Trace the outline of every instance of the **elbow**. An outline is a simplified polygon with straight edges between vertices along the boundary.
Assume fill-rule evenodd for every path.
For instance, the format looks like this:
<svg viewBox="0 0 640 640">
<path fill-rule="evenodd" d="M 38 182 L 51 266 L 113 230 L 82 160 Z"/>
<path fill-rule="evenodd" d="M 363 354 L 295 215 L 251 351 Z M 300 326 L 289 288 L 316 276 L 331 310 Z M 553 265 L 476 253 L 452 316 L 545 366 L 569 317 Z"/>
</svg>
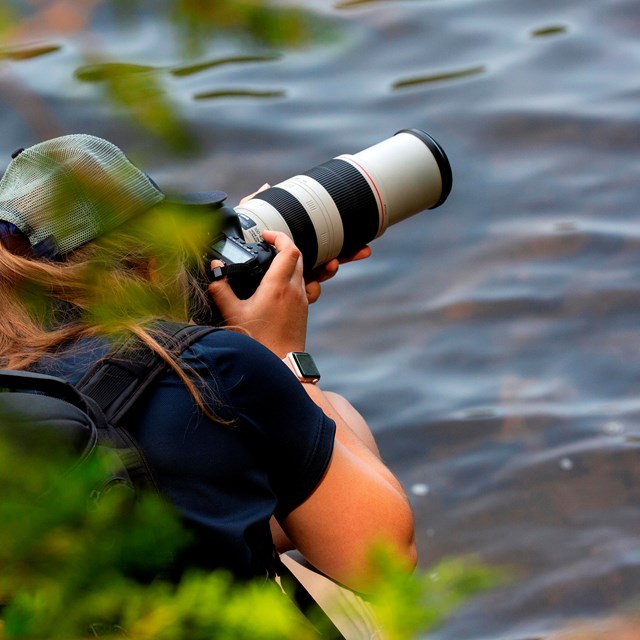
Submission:
<svg viewBox="0 0 640 640">
<path fill-rule="evenodd" d="M 380 571 L 385 571 L 386 560 L 381 562 L 382 558 L 388 557 L 391 562 L 391 567 L 395 570 L 409 574 L 414 571 L 418 563 L 418 556 L 413 515 L 407 502 L 402 509 L 398 509 L 388 517 L 379 521 L 375 531 L 371 531 L 368 544 L 364 544 L 363 548 L 370 549 L 367 555 L 368 565 L 364 574 L 371 580 L 371 584 L 375 585 L 380 577 Z M 378 556 L 379 551 L 383 556 Z"/>
<path fill-rule="evenodd" d="M 417 567 L 418 561 L 418 554 L 416 542 L 415 537 L 415 532 L 412 532 L 411 540 L 406 543 L 402 551 L 401 551 L 404 561 L 405 559 L 408 570 L 413 571 Z"/>
<path fill-rule="evenodd" d="M 415 540 L 415 536 L 408 550 L 407 557 L 408 561 L 411 571 L 417 568 L 418 562 L 418 555 L 417 546 Z"/>
<path fill-rule="evenodd" d="M 405 549 L 407 561 L 412 572 L 417 567 L 418 561 L 418 554 L 416 540 L 415 523 L 412 510 L 407 499 L 407 507 L 409 511 L 409 521 L 405 535 Z"/>
<path fill-rule="evenodd" d="M 385 518 L 380 520 L 381 523 L 387 523 L 385 534 L 392 549 L 396 554 L 401 564 L 406 567 L 408 571 L 412 571 L 416 568 L 418 561 L 418 555 L 416 542 L 415 523 L 412 509 L 408 499 L 404 493 L 399 492 L 393 497 L 394 507 L 388 511 Z"/>
<path fill-rule="evenodd" d="M 383 534 L 375 537 L 369 547 L 369 551 L 347 575 L 348 579 L 343 583 L 359 592 L 366 593 L 372 593 L 376 591 L 381 579 L 384 580 L 388 572 L 411 574 L 416 568 L 418 561 L 418 555 L 413 527 L 410 532 L 390 531 L 386 529 Z"/>
<path fill-rule="evenodd" d="M 405 519 L 396 527 L 395 534 L 391 540 L 391 544 L 402 566 L 406 568 L 409 572 L 414 570 L 418 563 L 418 555 L 416 541 L 415 530 L 413 518 L 410 512 Z"/>
</svg>

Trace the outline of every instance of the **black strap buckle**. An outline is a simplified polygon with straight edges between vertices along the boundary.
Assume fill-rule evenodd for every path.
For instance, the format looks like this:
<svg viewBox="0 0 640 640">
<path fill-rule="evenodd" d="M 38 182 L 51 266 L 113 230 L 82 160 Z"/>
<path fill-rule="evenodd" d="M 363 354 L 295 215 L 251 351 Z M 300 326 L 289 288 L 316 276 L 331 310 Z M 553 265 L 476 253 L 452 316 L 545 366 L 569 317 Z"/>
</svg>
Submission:
<svg viewBox="0 0 640 640">
<path fill-rule="evenodd" d="M 241 264 L 234 264 L 217 266 L 211 269 L 211 280 L 216 281 L 228 276 L 251 272 L 253 271 L 252 267 L 248 265 L 240 263 Z"/>
</svg>

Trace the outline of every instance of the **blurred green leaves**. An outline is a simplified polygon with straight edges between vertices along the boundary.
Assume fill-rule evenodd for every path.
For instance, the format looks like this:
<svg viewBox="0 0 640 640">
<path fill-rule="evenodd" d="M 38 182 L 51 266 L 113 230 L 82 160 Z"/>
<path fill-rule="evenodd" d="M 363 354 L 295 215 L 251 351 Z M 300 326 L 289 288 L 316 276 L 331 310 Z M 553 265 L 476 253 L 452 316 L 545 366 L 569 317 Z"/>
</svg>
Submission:
<svg viewBox="0 0 640 640">
<path fill-rule="evenodd" d="M 278 47 L 289 46 L 300 46 L 309 40 L 312 32 L 313 16 L 301 7 L 292 8 L 280 6 L 267 0 L 234 0 L 222 2 L 203 2 L 199 0 L 177 0 L 171 3 L 169 19 L 181 30 L 184 46 L 192 53 L 198 53 L 204 43 L 221 32 L 243 34 L 261 44 Z"/>
<path fill-rule="evenodd" d="M 189 539 L 172 509 L 157 495 L 143 495 L 134 500 L 128 491 L 110 491 L 97 501 L 91 498 L 93 491 L 110 472 L 110 461 L 99 454 L 74 469 L 75 459 L 33 447 L 16 446 L 5 430 L 0 436 L 0 578 L 0 638 L 81 640 L 88 637 L 169 640 L 225 640 L 304 640 L 318 637 L 306 619 L 274 583 L 235 583 L 228 574 L 190 572 L 177 581 L 163 579 L 163 571 Z M 409 640 L 432 628 L 469 596 L 500 583 L 503 575 L 475 561 L 453 560 L 443 562 L 430 573 L 408 574 L 391 553 L 376 551 L 381 576 L 369 599 L 386 640 Z M 0 416 L 0 424 L 7 424 L 4 416 Z"/>
<path fill-rule="evenodd" d="M 162 70 L 147 66 L 125 63 L 98 63 L 77 69 L 76 78 L 84 82 L 101 83 L 104 90 L 105 99 L 115 108 L 124 112 L 132 123 L 149 134 L 163 141 L 173 150 L 185 154 L 193 150 L 195 146 L 195 140 L 189 135 L 187 125 L 183 122 L 177 109 L 170 99 L 164 86 Z"/>
<path fill-rule="evenodd" d="M 193 301 L 192 288 L 186 280 L 185 266 L 193 276 L 202 268 L 211 245 L 220 227 L 220 218 L 216 210 L 206 206 L 190 206 L 162 203 L 145 215 L 134 217 L 115 234 L 107 234 L 97 240 L 96 245 L 100 250 L 100 259 L 92 259 L 85 274 L 86 294 L 84 309 L 88 323 L 100 326 L 106 333 L 119 332 L 129 321 L 140 322 L 157 318 L 166 318 L 188 322 Z M 123 255 L 126 260 L 126 270 L 121 269 Z M 201 293 L 206 296 L 204 284 Z"/>
<path fill-rule="evenodd" d="M 111 491 L 98 503 L 91 500 L 92 492 L 109 473 L 110 463 L 108 457 L 96 456 L 74 470 L 77 460 L 60 450 L 38 451 L 38 447 L 19 447 L 4 432 L 0 444 L 0 517 L 3 525 L 0 529 L 0 601 L 10 603 L 3 616 L 5 624 L 0 637 L 80 637 L 76 618 L 90 615 L 84 604 L 97 592 L 103 593 L 127 587 L 132 575 L 157 571 L 169 563 L 175 551 L 186 541 L 186 536 L 169 508 L 156 496 L 145 496 L 134 505 L 129 492 Z"/>
<path fill-rule="evenodd" d="M 275 586 L 235 585 L 226 573 L 205 575 L 191 574 L 177 584 L 158 578 L 188 538 L 174 513 L 160 497 L 146 494 L 134 501 L 129 491 L 108 491 L 98 502 L 91 499 L 92 491 L 109 473 L 109 459 L 99 454 L 74 470 L 75 460 L 62 455 L 35 455 L 23 447 L 14 446 L 7 437 L 0 438 L 0 521 L 0 602 L 7 605 L 0 615 L 0 638 L 82 638 L 92 635 L 91 630 L 103 637 L 122 637 L 125 631 L 128 638 L 267 638 L 308 637 L 307 623 Z"/>
<path fill-rule="evenodd" d="M 417 572 L 411 575 L 401 570 L 401 564 L 387 549 L 374 549 L 376 562 L 380 568 L 380 578 L 369 599 L 380 625 L 384 630 L 386 640 L 409 640 L 416 637 L 417 632 L 423 632 L 434 628 L 472 596 L 505 583 L 511 578 L 504 568 L 491 567 L 472 557 L 445 558 L 428 572 Z"/>
<path fill-rule="evenodd" d="M 131 124 L 165 143 L 172 151 L 187 154 L 195 149 L 196 143 L 177 105 L 167 90 L 167 79 L 203 72 L 221 64 L 245 64 L 278 59 L 280 49 L 300 46 L 319 38 L 326 38 L 329 31 L 324 20 L 303 7 L 286 7 L 269 0 L 226 0 L 222 2 L 204 2 L 200 0 L 95 0 L 79 3 L 62 0 L 40 0 L 28 3 L 4 3 L 0 9 L 0 32 L 6 45 L 0 48 L 0 61 L 19 62 L 58 52 L 65 47 L 55 42 L 33 43 L 33 39 L 58 38 L 69 40 L 78 35 L 81 46 L 76 50 L 84 59 L 75 72 L 76 81 L 94 84 L 111 110 L 126 117 Z M 115 24 L 134 35 L 146 16 L 152 16 L 155 23 L 161 26 L 178 45 L 180 60 L 166 67 L 142 64 L 129 60 L 114 60 L 105 51 L 97 25 L 106 17 L 111 25 Z M 214 87 L 198 92 L 194 99 L 217 99 L 232 96 L 247 99 L 281 97 L 282 91 L 274 89 Z M 200 58 L 212 42 L 221 37 L 234 39 L 247 49 L 247 55 L 238 55 L 225 59 L 203 62 Z"/>
<path fill-rule="evenodd" d="M 17 61 L 28 60 L 60 51 L 61 47 L 58 45 L 44 45 L 40 46 L 23 47 L 11 48 L 0 48 L 0 59 Z"/>
</svg>

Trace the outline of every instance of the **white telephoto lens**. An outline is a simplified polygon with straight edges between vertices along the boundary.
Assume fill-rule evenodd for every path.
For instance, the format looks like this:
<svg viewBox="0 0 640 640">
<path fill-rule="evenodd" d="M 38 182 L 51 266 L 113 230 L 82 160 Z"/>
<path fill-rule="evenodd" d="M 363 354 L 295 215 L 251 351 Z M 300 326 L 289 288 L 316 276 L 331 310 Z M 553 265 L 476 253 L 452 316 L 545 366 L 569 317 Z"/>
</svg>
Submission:
<svg viewBox="0 0 640 640">
<path fill-rule="evenodd" d="M 427 209 L 435 208 L 445 201 L 451 189 L 452 177 L 450 164 L 440 145 L 427 133 L 418 129 L 406 129 L 389 138 L 358 153 L 339 156 L 257 194 L 254 198 L 236 208 L 246 241 L 258 242 L 264 229 L 279 230 L 288 234 L 302 252 L 306 269 L 310 270 L 336 257 L 347 257 L 383 233 L 390 226 Z"/>
</svg>

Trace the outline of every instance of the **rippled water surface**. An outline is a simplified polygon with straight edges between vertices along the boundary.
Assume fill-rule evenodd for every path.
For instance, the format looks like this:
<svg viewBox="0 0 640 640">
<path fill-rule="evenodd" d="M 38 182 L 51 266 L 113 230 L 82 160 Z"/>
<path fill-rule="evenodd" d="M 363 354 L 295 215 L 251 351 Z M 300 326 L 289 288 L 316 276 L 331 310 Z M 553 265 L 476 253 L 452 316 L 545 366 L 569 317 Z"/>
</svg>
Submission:
<svg viewBox="0 0 640 640">
<path fill-rule="evenodd" d="M 539 638 L 577 616 L 610 614 L 640 596 L 640 426 L 640 331 L 638 324 L 640 269 L 639 167 L 640 83 L 640 6 L 636 0 L 424 0 L 330 3 L 318 0 L 306 3 L 321 18 L 323 37 L 300 49 L 280 50 L 229 37 L 216 39 L 197 58 L 185 59 L 167 24 L 150 14 L 124 31 L 104 13 L 90 33 L 46 34 L 4 52 L 0 68 L 0 122 L 3 155 L 47 136 L 82 131 L 106 137 L 133 154 L 159 183 L 197 190 L 217 187 L 229 192 L 232 203 L 267 180 L 273 183 L 343 152 L 356 152 L 405 127 L 424 127 L 444 146 L 454 170 L 454 189 L 445 206 L 395 226 L 373 244 L 374 258 L 344 267 L 312 311 L 309 349 L 316 354 L 327 385 L 347 395 L 362 410 L 379 436 L 383 453 L 412 495 L 423 568 L 445 555 L 471 553 L 518 569 L 514 584 L 471 601 L 433 637 L 438 639 Z M 101 87 L 82 57 L 96 47 L 109 61 L 150 66 L 202 143 L 191 158 L 177 159 L 103 107 Z"/>
</svg>

